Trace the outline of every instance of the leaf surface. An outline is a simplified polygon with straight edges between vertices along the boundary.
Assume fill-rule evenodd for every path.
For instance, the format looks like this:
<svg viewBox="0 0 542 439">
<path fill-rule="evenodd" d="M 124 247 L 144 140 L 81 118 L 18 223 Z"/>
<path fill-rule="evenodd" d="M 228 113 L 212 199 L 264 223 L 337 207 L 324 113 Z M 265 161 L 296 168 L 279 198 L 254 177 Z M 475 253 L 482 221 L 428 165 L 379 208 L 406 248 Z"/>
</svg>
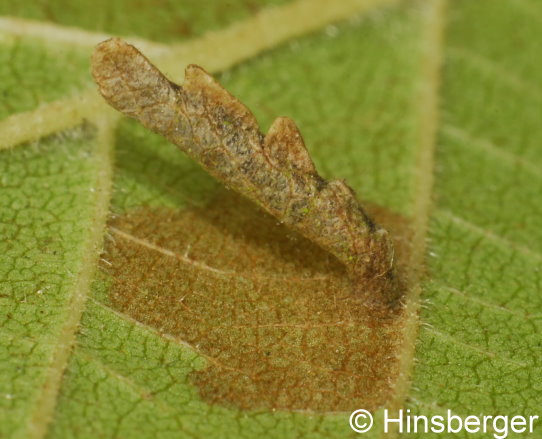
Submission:
<svg viewBox="0 0 542 439">
<path fill-rule="evenodd" d="M 539 111 L 541 67 L 537 60 L 542 9 L 536 0 L 400 2 L 392 6 L 376 1 L 317 2 L 313 14 L 302 14 L 305 1 L 211 2 L 203 8 L 198 2 L 67 2 L 59 0 L 42 7 L 32 2 L 5 2 L 0 7 L 0 78 L 0 219 L 0 304 L 0 437 L 142 437 L 354 437 L 347 418 L 363 399 L 363 377 L 317 381 L 319 392 L 305 384 L 287 385 L 283 394 L 267 394 L 264 374 L 258 405 L 236 375 L 226 373 L 226 367 L 249 362 L 255 352 L 271 356 L 280 348 L 277 364 L 291 371 L 302 359 L 314 362 L 305 371 L 308 378 L 317 366 L 351 371 L 350 363 L 332 364 L 350 349 L 366 349 L 372 337 L 393 344 L 355 364 L 369 365 L 391 382 L 375 405 L 376 421 L 369 437 L 382 436 L 381 408 L 407 408 L 427 416 L 451 410 L 457 414 L 534 414 L 541 405 L 541 238 L 539 197 L 542 189 Z M 318 171 L 326 178 L 345 178 L 366 203 L 382 205 L 405 225 L 405 268 L 410 279 L 406 317 L 399 328 L 368 329 L 370 320 L 357 320 L 347 331 L 332 312 L 321 317 L 297 314 L 302 299 L 322 289 L 318 276 L 341 271 L 303 241 L 289 241 L 288 234 L 237 200 L 188 158 L 161 138 L 104 107 L 93 91 L 88 61 L 93 44 L 107 34 L 131 37 L 149 49 L 149 56 L 178 82 L 180 67 L 195 61 L 215 72 L 222 84 L 253 111 L 264 133 L 277 116 L 289 116 L 298 124 Z M 111 276 L 112 252 L 124 238 L 131 239 L 126 260 L 136 264 Z M 237 315 L 222 330 L 197 323 L 207 317 L 217 324 L 232 308 Z M 184 289 L 214 296 L 193 302 L 177 292 Z M 189 325 L 178 327 L 186 306 L 195 306 Z M 167 217 L 186 229 L 165 235 Z M 202 387 L 199 378 L 217 372 L 213 387 Z M 341 402 L 330 408 L 321 398 L 327 392 Z M 132 289 L 120 296 L 114 286 L 119 280 Z M 293 395 L 309 410 L 290 410 Z M 217 270 L 233 280 L 212 284 Z M 293 288 L 288 279 L 317 279 Z M 241 30 L 259 27 L 268 31 L 247 36 Z M 158 283 L 176 278 L 173 290 Z M 129 218 L 149 221 L 145 230 Z M 379 352 L 393 352 L 394 359 L 381 359 Z M 243 389 L 244 403 L 235 395 Z"/>
</svg>

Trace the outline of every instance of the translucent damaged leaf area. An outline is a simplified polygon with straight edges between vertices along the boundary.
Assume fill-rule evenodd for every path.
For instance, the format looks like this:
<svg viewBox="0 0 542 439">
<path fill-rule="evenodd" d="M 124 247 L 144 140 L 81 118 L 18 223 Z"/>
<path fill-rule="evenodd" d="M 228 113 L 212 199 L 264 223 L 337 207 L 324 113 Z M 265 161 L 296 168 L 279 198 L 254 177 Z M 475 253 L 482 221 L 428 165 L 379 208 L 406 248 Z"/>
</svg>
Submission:
<svg viewBox="0 0 542 439">
<path fill-rule="evenodd" d="M 287 409 L 327 411 L 347 410 L 356 405 L 374 409 L 388 401 L 400 363 L 395 354 L 401 347 L 403 318 L 389 318 L 386 311 L 376 312 L 362 300 L 353 296 L 344 268 L 330 255 L 296 234 L 290 234 L 273 219 L 237 196 L 221 192 L 208 206 L 179 213 L 169 209 L 138 209 L 111 222 L 112 239 L 107 244 L 102 267 L 112 281 L 109 301 L 120 312 L 194 346 L 207 359 L 209 367 L 193 377 L 205 400 L 250 409 L 265 407 Z M 407 221 L 382 209 L 377 209 L 377 218 L 397 233 L 398 260 L 404 261 L 408 240 Z"/>
<path fill-rule="evenodd" d="M 353 191 L 341 180 L 326 181 L 318 175 L 297 128 L 291 119 L 283 117 L 276 119 L 265 137 L 260 132 L 256 120 L 249 110 L 223 88 L 200 67 L 192 65 L 187 68 L 185 81 L 182 87 L 171 83 L 134 47 L 116 38 L 100 44 L 93 54 L 93 74 L 102 94 L 112 106 L 166 137 L 203 165 L 205 169 L 228 186 L 255 202 L 286 225 L 318 244 L 338 258 L 347 268 L 352 278 L 354 290 L 372 304 L 388 306 L 396 302 L 401 292 L 395 271 L 393 245 L 386 230 L 375 224 L 356 201 Z"/>
</svg>

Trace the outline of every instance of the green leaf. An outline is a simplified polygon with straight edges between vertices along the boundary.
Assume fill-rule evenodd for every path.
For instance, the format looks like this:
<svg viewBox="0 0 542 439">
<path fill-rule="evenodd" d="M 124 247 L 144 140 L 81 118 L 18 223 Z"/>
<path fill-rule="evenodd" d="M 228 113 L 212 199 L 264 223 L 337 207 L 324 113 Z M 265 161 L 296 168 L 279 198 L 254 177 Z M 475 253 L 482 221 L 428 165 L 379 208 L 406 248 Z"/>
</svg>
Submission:
<svg viewBox="0 0 542 439">
<path fill-rule="evenodd" d="M 0 4 L 0 150 L 0 438 L 182 437 L 356 437 L 347 423 L 351 410 L 372 409 L 377 416 L 369 437 L 383 436 L 382 409 L 406 408 L 423 415 L 443 414 L 534 415 L 542 403 L 541 266 L 542 247 L 539 200 L 542 187 L 539 113 L 541 66 L 538 60 L 542 8 L 536 0 L 388 2 L 370 1 L 215 1 L 208 4 L 146 1 L 69 2 L 57 0 L 44 5 L 23 1 Z M 408 284 L 406 314 L 395 326 L 335 306 L 326 291 L 342 294 L 329 279 L 341 279 L 341 270 L 305 241 L 294 239 L 264 215 L 232 196 L 197 165 L 163 139 L 118 116 L 99 101 L 88 71 L 91 48 L 107 34 L 126 36 L 178 82 L 183 65 L 196 61 L 217 74 L 222 84 L 254 112 L 264 132 L 278 115 L 294 118 L 319 171 L 326 178 L 345 178 L 365 202 L 386 208 L 402 249 Z M 260 372 L 258 380 L 244 382 L 236 370 L 251 366 Z M 276 370 L 283 370 L 283 386 Z"/>
<path fill-rule="evenodd" d="M 481 413 L 517 415 L 536 415 L 541 406 L 541 271 L 540 195 L 542 187 L 539 113 L 541 66 L 532 57 L 542 38 L 538 24 L 542 13 L 538 2 L 475 2 L 463 1 L 450 8 L 446 35 L 445 58 L 441 96 L 441 122 L 437 142 L 436 183 L 429 238 L 428 277 L 422 298 L 426 304 L 423 310 L 409 408 L 428 414 L 447 409 L 461 415 Z M 532 437 L 541 435 L 539 428 Z"/>
</svg>

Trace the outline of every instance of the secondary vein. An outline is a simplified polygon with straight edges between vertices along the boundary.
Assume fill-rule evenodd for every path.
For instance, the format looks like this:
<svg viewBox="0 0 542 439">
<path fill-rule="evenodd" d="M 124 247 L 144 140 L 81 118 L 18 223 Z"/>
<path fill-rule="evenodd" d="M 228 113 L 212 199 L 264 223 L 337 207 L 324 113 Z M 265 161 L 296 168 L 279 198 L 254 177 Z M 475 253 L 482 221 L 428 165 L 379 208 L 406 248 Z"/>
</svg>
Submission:
<svg viewBox="0 0 542 439">
<path fill-rule="evenodd" d="M 96 121 L 98 128 L 98 133 L 96 139 L 96 155 L 95 160 L 96 172 L 94 188 L 94 211 L 83 252 L 80 269 L 71 295 L 65 309 L 65 319 L 56 338 L 56 346 L 52 355 L 45 379 L 38 393 L 27 427 L 27 438 L 31 439 L 44 438 L 47 432 L 48 426 L 52 419 L 63 375 L 71 353 L 80 321 L 91 286 L 102 245 L 109 208 L 112 182 L 114 133 L 118 118 L 104 116 Z"/>
<path fill-rule="evenodd" d="M 418 146 L 415 172 L 416 178 L 413 195 L 413 229 L 412 248 L 409 267 L 412 269 L 411 286 L 407 295 L 407 317 L 404 333 L 404 347 L 400 359 L 400 374 L 396 384 L 394 397 L 387 408 L 392 411 L 404 407 L 410 387 L 410 377 L 414 361 L 415 346 L 419 325 L 418 312 L 420 305 L 421 284 L 426 250 L 426 241 L 431 205 L 431 196 L 433 188 L 434 154 L 439 115 L 438 108 L 438 100 L 441 77 L 441 66 L 443 54 L 443 41 L 447 0 L 434 0 L 421 4 L 422 22 L 422 62 L 418 87 L 417 108 L 420 117 L 417 142 Z"/>
</svg>

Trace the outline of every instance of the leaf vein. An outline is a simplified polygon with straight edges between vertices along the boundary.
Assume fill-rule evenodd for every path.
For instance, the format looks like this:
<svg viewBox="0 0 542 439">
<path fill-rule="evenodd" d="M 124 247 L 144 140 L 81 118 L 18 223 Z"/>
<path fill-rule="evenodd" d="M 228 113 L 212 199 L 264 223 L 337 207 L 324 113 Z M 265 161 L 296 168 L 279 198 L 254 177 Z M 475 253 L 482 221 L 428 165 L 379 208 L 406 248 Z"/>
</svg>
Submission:
<svg viewBox="0 0 542 439">
<path fill-rule="evenodd" d="M 468 343 L 461 341 L 449 334 L 438 330 L 428 325 L 424 325 L 424 329 L 432 336 L 441 340 L 447 343 L 455 345 L 470 351 L 475 352 L 483 356 L 493 359 L 501 361 L 504 363 L 523 368 L 529 366 L 526 363 L 517 361 L 488 350 L 486 350 Z"/>
</svg>

